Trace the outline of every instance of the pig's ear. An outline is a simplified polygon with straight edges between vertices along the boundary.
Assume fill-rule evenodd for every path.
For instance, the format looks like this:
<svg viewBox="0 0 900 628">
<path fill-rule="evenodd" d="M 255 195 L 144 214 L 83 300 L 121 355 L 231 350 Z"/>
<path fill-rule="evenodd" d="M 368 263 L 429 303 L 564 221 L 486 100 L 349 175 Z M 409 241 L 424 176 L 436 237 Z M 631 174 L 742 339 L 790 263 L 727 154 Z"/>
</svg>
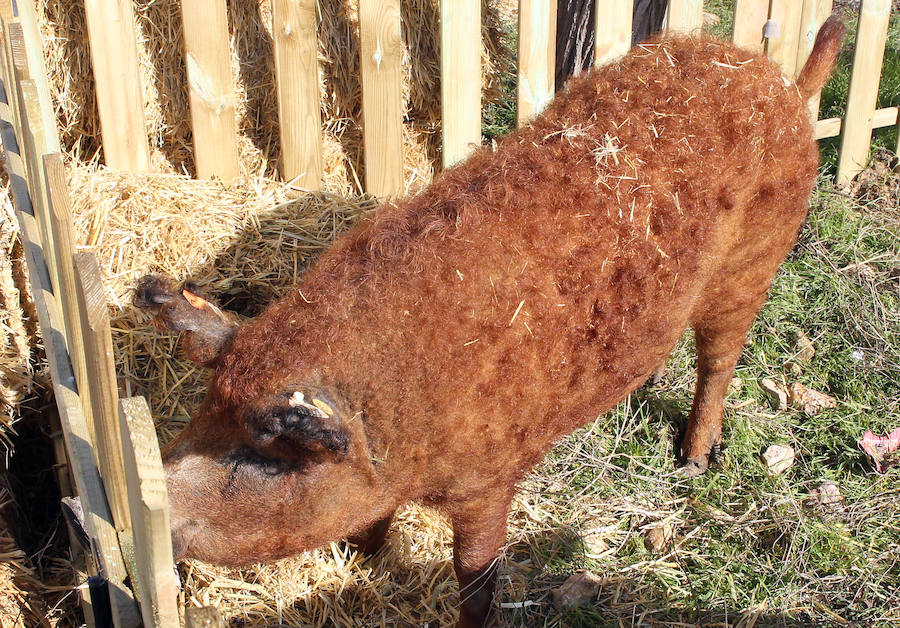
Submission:
<svg viewBox="0 0 900 628">
<path fill-rule="evenodd" d="M 134 303 L 138 308 L 155 313 L 154 323 L 158 328 L 186 332 L 182 344 L 186 354 L 193 361 L 205 366 L 213 365 L 224 347 L 234 334 L 239 325 L 236 316 L 219 308 L 212 302 L 200 296 L 193 285 L 187 284 L 178 290 L 171 290 L 169 280 L 154 276 L 145 276 L 138 283 L 135 289 Z"/>
<path fill-rule="evenodd" d="M 318 398 L 307 398 L 302 392 L 295 392 L 283 403 L 263 409 L 250 411 L 244 419 L 248 433 L 257 445 L 263 447 L 269 446 L 278 438 L 289 441 L 311 451 L 327 451 L 336 454 L 340 460 L 348 453 L 350 437 L 330 404 Z"/>
</svg>

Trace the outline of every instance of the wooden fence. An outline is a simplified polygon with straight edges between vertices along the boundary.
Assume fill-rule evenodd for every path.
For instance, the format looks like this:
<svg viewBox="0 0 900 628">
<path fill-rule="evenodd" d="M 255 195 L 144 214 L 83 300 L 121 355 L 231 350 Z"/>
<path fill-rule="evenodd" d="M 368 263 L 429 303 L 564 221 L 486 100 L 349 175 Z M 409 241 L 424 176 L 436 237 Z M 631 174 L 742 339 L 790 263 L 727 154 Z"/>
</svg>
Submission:
<svg viewBox="0 0 900 628">
<path fill-rule="evenodd" d="M 92 253 L 75 253 L 71 208 L 33 3 L 0 0 L 0 129 L 10 185 L 59 412 L 70 474 L 83 505 L 89 543 L 86 575 L 101 576 L 108 584 L 112 621 L 117 628 L 179 626 L 177 577 L 172 563 L 165 480 L 151 413 L 144 398 L 119 398 L 105 294 L 97 260 Z M 132 7 L 130 0 L 85 0 L 107 166 L 137 171 L 149 168 L 134 42 Z M 229 177 L 237 172 L 236 134 L 223 0 L 195 0 L 184 3 L 185 45 L 198 175 Z M 273 0 L 279 105 L 284 156 L 282 175 L 315 189 L 321 181 L 321 135 L 317 80 L 314 0 Z M 395 195 L 401 191 L 400 0 L 360 0 L 360 17 L 367 188 L 376 194 Z M 441 11 L 444 164 L 451 165 L 480 143 L 480 90 L 472 76 L 480 76 L 478 48 L 470 42 L 480 40 L 479 0 L 443 0 Z M 816 121 L 816 137 L 842 136 L 839 179 L 845 181 L 865 164 L 872 128 L 897 123 L 898 108 L 874 109 L 891 1 L 862 0 L 856 53 L 846 117 Z M 831 0 L 736 0 L 734 38 L 739 44 L 771 54 L 792 76 L 808 56 L 816 30 L 831 9 Z M 554 1 L 520 0 L 519 125 L 541 110 L 553 96 Z M 596 63 L 607 63 L 628 51 L 632 0 L 609 0 L 597 14 Z M 670 0 L 669 28 L 690 31 L 702 28 L 701 0 Z M 86 600 L 86 616 L 92 626 L 93 609 Z"/>
</svg>

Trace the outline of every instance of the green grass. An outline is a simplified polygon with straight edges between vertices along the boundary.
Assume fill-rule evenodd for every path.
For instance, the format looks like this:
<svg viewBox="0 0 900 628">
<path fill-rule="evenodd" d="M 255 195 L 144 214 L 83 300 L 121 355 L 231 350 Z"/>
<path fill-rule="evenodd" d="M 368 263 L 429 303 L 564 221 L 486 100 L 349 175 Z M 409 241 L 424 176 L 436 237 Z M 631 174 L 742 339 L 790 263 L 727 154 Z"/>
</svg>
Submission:
<svg viewBox="0 0 900 628">
<path fill-rule="evenodd" d="M 831 181 L 836 162 L 836 141 L 822 142 L 822 176 L 812 197 L 810 217 L 797 246 L 774 280 L 769 300 L 756 321 L 736 373 L 742 385 L 728 395 L 720 462 L 701 478 L 686 481 L 673 475 L 677 436 L 690 407 L 695 375 L 692 337 L 689 332 L 673 353 L 662 383 L 639 391 L 618 407 L 558 445 L 525 483 L 512 517 L 509 541 L 501 573 L 502 620 L 507 626 L 740 625 L 900 625 L 900 465 L 878 476 L 856 444 L 867 428 L 881 434 L 900 426 L 900 230 L 897 208 L 878 198 L 863 205 L 835 190 Z M 757 382 L 763 377 L 801 383 L 836 397 L 838 406 L 810 418 L 793 409 L 775 410 Z M 597 601 L 566 613 L 552 608 L 549 591 L 578 569 L 590 569 L 605 579 Z M 900 16 L 893 13 L 878 106 L 900 105 Z M 843 115 L 853 42 L 823 94 L 821 118 Z M 790 444 L 798 454 L 794 466 L 781 476 L 768 477 L 758 455 L 769 444 Z M 809 493 L 825 480 L 837 483 L 845 501 L 836 512 L 810 506 Z M 513 127 L 515 118 L 514 97 L 486 117 L 485 134 L 492 137 Z M 731 36 L 733 2 L 708 0 L 705 9 L 721 17 L 709 30 L 722 37 Z M 674 536 L 660 553 L 651 552 L 644 542 L 644 527 L 666 522 Z M 794 336 L 802 330 L 817 348 L 813 360 L 798 371 Z M 874 146 L 896 147 L 896 130 L 876 131 Z M 514 77 L 506 85 L 514 93 Z"/>
</svg>

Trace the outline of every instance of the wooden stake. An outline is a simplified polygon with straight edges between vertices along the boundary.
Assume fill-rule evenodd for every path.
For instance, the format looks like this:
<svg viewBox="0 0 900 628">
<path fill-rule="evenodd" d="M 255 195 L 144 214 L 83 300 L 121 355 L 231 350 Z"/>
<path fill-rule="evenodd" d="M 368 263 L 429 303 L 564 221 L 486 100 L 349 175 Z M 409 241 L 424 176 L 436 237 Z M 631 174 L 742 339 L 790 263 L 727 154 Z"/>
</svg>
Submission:
<svg viewBox="0 0 900 628">
<path fill-rule="evenodd" d="M 702 31 L 703 23 L 703 0 L 669 0 L 668 15 L 668 30 L 686 33 L 698 33 Z"/>
<path fill-rule="evenodd" d="M 784 74 L 790 78 L 795 78 L 797 70 L 798 49 L 800 42 L 801 20 L 804 0 L 772 0 L 770 7 L 770 20 L 777 25 L 777 33 L 773 33 L 767 40 L 766 51 L 768 56 L 780 65 Z"/>
<path fill-rule="evenodd" d="M 891 0 L 861 0 L 856 42 L 860 43 L 855 50 L 846 111 L 841 139 L 837 179 L 838 186 L 847 185 L 866 165 L 868 159 L 876 104 L 890 15 Z"/>
<path fill-rule="evenodd" d="M 85 0 L 85 11 L 96 91 L 105 163 L 110 169 L 134 172 L 145 172 L 150 170 L 150 158 L 136 45 L 132 0 Z"/>
<path fill-rule="evenodd" d="M 149 408 L 144 397 L 133 397 L 119 401 L 119 413 L 122 438 L 125 444 L 124 455 L 130 512 L 133 524 L 135 559 L 144 625 L 156 628 L 179 628 L 178 598 L 179 582 L 173 560 L 166 482 L 156 432 Z"/>
<path fill-rule="evenodd" d="M 281 144 L 281 170 L 283 178 L 309 190 L 320 190 L 322 183 L 322 139 L 317 52 L 318 42 L 316 31 L 316 0 L 273 0 L 273 27 Z"/>
<path fill-rule="evenodd" d="M 732 41 L 737 45 L 754 52 L 764 53 L 765 45 L 765 40 L 763 36 L 764 27 L 769 15 L 769 6 L 770 0 L 736 0 L 734 11 L 734 27 Z"/>
<path fill-rule="evenodd" d="M 181 2 L 186 64 L 191 112 L 195 163 L 198 178 L 217 176 L 223 179 L 232 179 L 239 175 L 237 139 L 237 124 L 235 114 L 230 44 L 225 0 L 192 0 Z"/>
<path fill-rule="evenodd" d="M 464 159 L 481 144 L 481 56 L 482 52 L 481 35 L 481 0 L 440 0 L 441 20 L 441 95 L 443 154 L 443 167 L 447 168 Z"/>
<path fill-rule="evenodd" d="M 540 113 L 553 98 L 555 85 L 556 0 L 520 0 L 519 7 L 518 72 L 517 103 L 517 126 L 521 126 Z"/>
<path fill-rule="evenodd" d="M 360 34 L 366 188 L 368 193 L 382 197 L 399 196 L 403 191 L 403 177 L 402 128 L 403 106 L 401 87 L 401 59 L 402 55 L 400 0 L 359 0 L 359 24 Z"/>
<path fill-rule="evenodd" d="M 624 55 L 631 49 L 631 43 L 633 16 L 633 0 L 610 0 L 601 11 L 599 5 L 595 13 L 595 34 L 594 63 L 595 67 L 610 63 Z"/>
<path fill-rule="evenodd" d="M 39 239 L 39 234 L 26 184 L 26 175 L 11 124 L 8 103 L 0 103 L 0 132 L 13 201 L 18 219 L 33 297 L 41 331 L 70 464 L 77 491 L 84 507 L 87 531 L 95 547 L 94 557 L 97 561 L 99 573 L 109 581 L 112 610 L 116 628 L 136 628 L 141 622 L 130 591 L 124 584 L 126 576 L 116 534 L 95 460 L 89 432 L 81 410 L 81 402 L 76 389 L 73 370 L 65 349 L 60 313 L 49 282 L 49 276 Z"/>
<path fill-rule="evenodd" d="M 60 152 L 60 147 L 55 112 L 50 94 L 39 26 L 35 10 L 35 3 L 22 0 L 17 0 L 16 6 L 20 23 L 29 73 L 28 78 L 34 81 L 37 90 L 42 126 L 45 131 L 44 143 L 41 147 L 41 154 Z"/>
<path fill-rule="evenodd" d="M 797 74 L 799 74 L 809 57 L 813 47 L 816 36 L 821 26 L 831 13 L 833 5 L 833 0 L 804 0 L 801 22 L 801 34 L 796 65 Z M 821 91 L 810 99 L 808 105 L 811 121 L 815 124 L 818 119 Z"/>
<path fill-rule="evenodd" d="M 85 359 L 89 385 L 99 465 L 116 529 L 121 530 L 131 527 L 123 463 L 122 445 L 118 420 L 118 392 L 112 343 L 105 290 L 96 256 L 90 252 L 77 252 L 74 256 L 76 286 L 85 352 Z"/>
</svg>

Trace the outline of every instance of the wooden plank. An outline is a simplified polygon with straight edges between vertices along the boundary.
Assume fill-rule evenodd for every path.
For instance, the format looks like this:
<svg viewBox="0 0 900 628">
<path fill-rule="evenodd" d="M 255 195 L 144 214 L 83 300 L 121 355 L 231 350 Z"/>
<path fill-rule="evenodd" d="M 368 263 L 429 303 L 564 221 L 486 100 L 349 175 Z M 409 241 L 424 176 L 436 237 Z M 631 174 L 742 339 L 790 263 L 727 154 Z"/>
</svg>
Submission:
<svg viewBox="0 0 900 628">
<path fill-rule="evenodd" d="M 46 190 L 51 218 L 50 222 L 58 260 L 58 282 L 55 288 L 55 294 L 61 307 L 66 330 L 66 337 L 69 355 L 72 361 L 82 403 L 82 408 L 90 433 L 95 435 L 93 421 L 80 311 L 78 303 L 73 257 L 75 250 L 75 240 L 71 204 L 62 157 L 58 152 L 43 156 Z"/>
<path fill-rule="evenodd" d="M 768 56 L 780 65 L 785 75 L 793 79 L 796 75 L 797 69 L 798 48 L 800 43 L 801 20 L 804 0 L 772 0 L 770 7 L 770 21 L 777 26 L 767 39 L 766 52 Z"/>
<path fill-rule="evenodd" d="M 366 191 L 380 197 L 400 195 L 403 191 L 403 177 L 402 128 L 403 106 L 401 87 L 401 59 L 402 55 L 401 34 L 400 0 L 359 0 L 359 18 L 362 85 Z"/>
<path fill-rule="evenodd" d="M 281 144 L 281 172 L 284 179 L 309 190 L 321 190 L 323 169 L 321 116 L 319 99 L 318 42 L 316 30 L 316 0 L 273 0 L 273 29 Z"/>
<path fill-rule="evenodd" d="M 702 31 L 703 23 L 703 0 L 669 0 L 667 23 L 668 30 L 686 33 L 698 33 Z"/>
<path fill-rule="evenodd" d="M 837 178 L 838 186 L 846 185 L 864 168 L 868 159 L 872 130 L 891 8 L 891 0 L 861 0 L 860 11 L 856 41 L 866 44 L 856 46 L 848 94 L 847 108 L 842 131 Z"/>
<path fill-rule="evenodd" d="M 166 481 L 157 436 L 149 407 L 143 397 L 132 397 L 119 401 L 120 428 L 124 445 L 124 457 L 131 519 L 133 525 L 136 572 L 144 625 L 156 628 L 179 628 L 178 596 L 180 584 L 173 561 Z"/>
<path fill-rule="evenodd" d="M 481 5 L 480 0 L 441 0 L 441 76 L 443 167 L 447 168 L 464 159 L 481 144 Z"/>
<path fill-rule="evenodd" d="M 519 7 L 518 71 L 517 92 L 517 125 L 521 126 L 540 113 L 553 98 L 555 85 L 556 0 L 520 0 Z"/>
<path fill-rule="evenodd" d="M 150 159 L 136 44 L 133 6 L 131 0 L 84 0 L 85 11 L 100 122 L 105 163 L 110 169 L 134 172 L 150 171 Z"/>
<path fill-rule="evenodd" d="M 35 82 L 41 109 L 42 126 L 45 131 L 44 143 L 41 148 L 41 154 L 60 152 L 60 145 L 55 112 L 50 93 L 43 51 L 43 45 L 34 2 L 20 0 L 16 4 L 23 37 L 27 62 L 30 72 L 28 77 Z"/>
<path fill-rule="evenodd" d="M 215 607 L 208 606 L 199 608 L 195 607 L 187 608 L 185 612 L 185 628 L 225 628 L 225 622 Z"/>
<path fill-rule="evenodd" d="M 2 76 L 4 85 L 8 86 L 9 100 L 8 104 L 9 108 L 9 122 L 13 127 L 14 131 L 17 136 L 21 136 L 21 117 L 18 110 L 18 105 L 19 99 L 15 79 L 15 71 L 13 63 L 11 44 L 8 32 L 8 26 L 14 22 L 3 18 L 1 23 L 2 29 L 2 42 L 0 42 L 0 51 L 2 51 Z"/>
<path fill-rule="evenodd" d="M 199 178 L 219 177 L 223 179 L 231 179 L 239 175 L 237 137 L 237 124 L 235 114 L 233 81 L 231 67 L 231 53 L 225 0 L 192 0 L 180 2 L 183 24 L 186 68 L 188 81 L 196 173 Z"/>
<path fill-rule="evenodd" d="M 74 256 L 76 294 L 79 308 L 94 426 L 100 473 L 103 479 L 116 530 L 130 528 L 128 501 L 118 417 L 118 392 L 112 341 L 108 315 L 106 293 L 98 261 L 92 252 L 76 252 Z"/>
<path fill-rule="evenodd" d="M 26 177 L 16 138 L 9 120 L 10 115 L 5 84 L 0 93 L 0 132 L 13 201 L 19 225 L 33 297 L 43 340 L 70 464 L 77 491 L 85 510 L 87 532 L 92 540 L 99 573 L 109 580 L 111 602 L 116 628 L 136 628 L 141 622 L 131 593 L 124 583 L 126 577 L 121 555 L 101 479 L 95 462 L 90 433 L 83 415 L 72 368 L 63 341 L 61 316 L 49 282 L 49 276 L 39 241 L 38 229 L 27 188 Z"/>
<path fill-rule="evenodd" d="M 841 134 L 843 118 L 830 118 L 817 121 L 814 127 L 816 140 L 837 136 Z M 888 107 L 875 110 L 872 119 L 872 129 L 890 126 L 898 123 L 898 107 Z"/>
<path fill-rule="evenodd" d="M 763 36 L 764 27 L 769 15 L 769 6 L 770 0 L 736 0 L 734 10 L 734 26 L 732 38 L 733 43 L 754 52 L 764 53 L 765 45 L 765 40 Z"/>
<path fill-rule="evenodd" d="M 804 0 L 803 11 L 801 21 L 801 36 L 796 66 L 798 74 L 805 64 L 812 50 L 818 30 L 831 13 L 833 6 L 833 0 Z M 810 120 L 814 123 L 818 120 L 821 92 L 817 92 L 808 103 Z"/>
<path fill-rule="evenodd" d="M 611 0 L 595 11 L 595 36 L 594 63 L 596 67 L 610 63 L 624 55 L 630 50 L 633 18 L 633 0 Z"/>
</svg>

